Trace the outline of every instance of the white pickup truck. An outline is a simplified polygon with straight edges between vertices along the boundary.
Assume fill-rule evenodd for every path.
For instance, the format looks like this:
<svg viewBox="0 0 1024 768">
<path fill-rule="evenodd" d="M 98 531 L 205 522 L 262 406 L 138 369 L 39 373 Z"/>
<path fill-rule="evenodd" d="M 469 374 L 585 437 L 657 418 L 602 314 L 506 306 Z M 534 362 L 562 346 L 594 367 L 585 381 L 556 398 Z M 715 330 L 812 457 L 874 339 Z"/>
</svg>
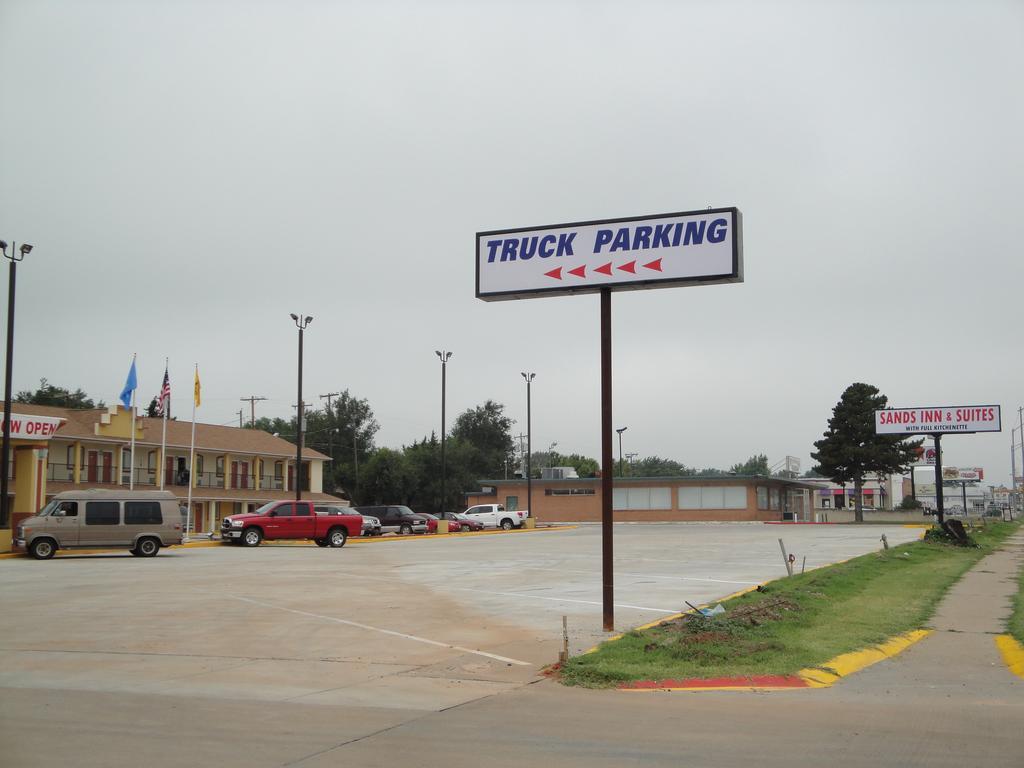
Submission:
<svg viewBox="0 0 1024 768">
<path fill-rule="evenodd" d="M 529 514 L 528 510 L 522 510 L 506 511 L 502 504 L 484 504 L 470 507 L 462 514 L 483 524 L 485 528 L 501 528 L 505 530 L 522 527 Z"/>
</svg>

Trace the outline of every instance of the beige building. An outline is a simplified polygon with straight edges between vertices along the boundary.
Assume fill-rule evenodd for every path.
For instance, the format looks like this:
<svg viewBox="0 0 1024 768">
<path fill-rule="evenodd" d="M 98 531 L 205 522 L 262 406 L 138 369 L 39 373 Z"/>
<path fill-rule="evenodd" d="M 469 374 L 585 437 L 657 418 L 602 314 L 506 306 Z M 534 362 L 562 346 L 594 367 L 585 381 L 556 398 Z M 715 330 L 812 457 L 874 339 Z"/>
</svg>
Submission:
<svg viewBox="0 0 1024 768">
<path fill-rule="evenodd" d="M 30 435 L 22 428 L 16 436 L 12 427 L 11 498 L 9 519 L 0 521 L 0 551 L 11 550 L 11 533 L 19 519 L 34 514 L 57 492 L 86 487 L 105 488 L 133 486 L 137 490 L 169 489 L 185 504 L 191 482 L 193 528 L 199 532 L 217 530 L 224 516 L 254 509 L 267 501 L 294 498 L 296 445 L 262 431 L 195 423 L 195 464 L 190 472 L 189 461 L 192 422 L 188 421 L 167 421 L 166 451 L 161 450 L 162 419 L 136 417 L 134 462 L 131 458 L 131 413 L 119 405 L 108 408 L 80 410 L 33 405 L 12 404 L 12 421 L 53 425 L 45 430 L 37 429 Z M 323 465 L 330 457 L 308 448 L 302 452 L 302 485 L 304 498 L 348 504 L 340 499 L 322 492 Z"/>
<path fill-rule="evenodd" d="M 785 519 L 810 520 L 811 494 L 816 486 L 803 481 L 761 476 L 720 475 L 708 477 L 618 477 L 614 478 L 613 513 L 615 522 L 644 521 L 780 521 Z M 482 481 L 482 492 L 467 494 L 467 505 L 498 503 L 510 510 L 530 508 L 530 515 L 540 522 L 580 522 L 601 520 L 601 478 L 567 478 L 563 479 L 537 479 L 532 481 L 532 502 L 527 502 L 527 481 L 522 479 Z"/>
</svg>

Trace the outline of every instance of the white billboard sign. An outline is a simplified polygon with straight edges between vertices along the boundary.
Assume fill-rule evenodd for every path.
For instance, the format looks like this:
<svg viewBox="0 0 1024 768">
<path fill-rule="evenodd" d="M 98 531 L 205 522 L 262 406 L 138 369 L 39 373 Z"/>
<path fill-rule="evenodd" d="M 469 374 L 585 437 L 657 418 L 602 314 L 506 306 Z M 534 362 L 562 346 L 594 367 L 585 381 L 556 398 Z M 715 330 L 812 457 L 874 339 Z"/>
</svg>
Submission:
<svg viewBox="0 0 1024 768">
<path fill-rule="evenodd" d="M 993 432 L 1001 432 L 1001 420 L 1000 405 L 972 405 L 937 407 L 885 409 L 875 411 L 875 434 L 931 434 Z"/>
<path fill-rule="evenodd" d="M 476 233 L 476 297 L 490 301 L 597 292 L 603 288 L 627 290 L 742 281 L 742 216 L 736 207 L 714 209 Z"/>
</svg>

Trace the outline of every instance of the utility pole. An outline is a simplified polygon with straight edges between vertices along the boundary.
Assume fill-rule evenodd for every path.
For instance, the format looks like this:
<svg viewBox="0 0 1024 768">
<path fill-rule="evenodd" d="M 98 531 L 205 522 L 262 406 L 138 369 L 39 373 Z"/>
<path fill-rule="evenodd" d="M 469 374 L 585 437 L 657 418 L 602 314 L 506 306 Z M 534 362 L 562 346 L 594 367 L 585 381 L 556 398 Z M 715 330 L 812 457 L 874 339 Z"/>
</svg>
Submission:
<svg viewBox="0 0 1024 768">
<path fill-rule="evenodd" d="M 341 396 L 341 392 L 330 392 L 321 395 L 321 400 L 327 400 L 327 414 L 328 418 L 327 437 L 327 455 L 331 457 L 331 464 L 334 465 L 334 427 L 331 426 L 331 421 L 334 417 L 334 412 L 331 408 L 331 400 L 332 398 Z M 331 482 L 331 490 L 334 491 L 334 480 L 332 476 Z M 331 470 L 332 475 L 334 474 L 334 468 L 332 465 Z"/>
<path fill-rule="evenodd" d="M 243 417 L 244 409 L 240 409 L 238 412 L 239 420 L 239 428 L 243 428 Z"/>
<path fill-rule="evenodd" d="M 267 400 L 267 397 L 251 396 L 247 398 L 245 397 L 240 398 L 240 401 L 245 402 L 249 402 L 251 407 L 251 424 L 252 428 L 255 428 L 255 402 Z"/>
</svg>

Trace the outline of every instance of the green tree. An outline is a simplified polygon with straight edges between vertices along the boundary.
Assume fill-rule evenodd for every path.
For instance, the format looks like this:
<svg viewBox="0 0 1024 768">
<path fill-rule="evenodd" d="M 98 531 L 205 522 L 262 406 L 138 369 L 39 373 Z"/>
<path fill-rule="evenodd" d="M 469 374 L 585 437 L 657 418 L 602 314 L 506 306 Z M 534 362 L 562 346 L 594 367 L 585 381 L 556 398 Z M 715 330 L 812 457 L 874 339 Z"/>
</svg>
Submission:
<svg viewBox="0 0 1024 768">
<path fill-rule="evenodd" d="M 287 420 L 277 417 L 273 418 L 265 417 L 261 417 L 255 420 L 255 426 L 248 422 L 244 423 L 244 428 L 252 428 L 270 433 L 275 434 L 285 439 L 294 441 L 296 429 L 294 418 Z"/>
<path fill-rule="evenodd" d="M 14 400 L 19 403 L 53 406 L 76 409 L 83 409 L 104 408 L 103 400 L 96 403 L 81 389 L 77 389 L 73 392 L 67 389 L 49 384 L 46 378 L 41 378 L 40 387 L 34 392 L 28 390 L 17 393 Z"/>
<path fill-rule="evenodd" d="M 408 504 L 415 488 L 414 477 L 404 452 L 382 447 L 371 455 L 361 470 L 360 481 L 360 502 L 368 504 Z"/>
<path fill-rule="evenodd" d="M 512 419 L 504 415 L 504 405 L 488 400 L 483 405 L 466 411 L 458 416 L 449 434 L 449 438 L 464 442 L 474 450 L 462 452 L 459 461 L 468 461 L 469 465 L 462 468 L 479 478 L 502 477 L 506 466 L 513 461 L 513 444 L 511 433 Z M 449 457 L 447 461 L 448 466 L 452 467 L 452 461 Z M 446 453 L 449 444 L 446 440 Z"/>
<path fill-rule="evenodd" d="M 380 428 L 367 399 L 354 397 L 347 389 L 331 400 L 331 406 L 321 411 L 308 412 L 304 441 L 305 445 L 331 457 L 331 462 L 324 468 L 324 490 L 330 494 L 342 488 L 353 503 L 362 503 L 362 469 L 367 463 L 375 448 L 375 437 Z"/>
<path fill-rule="evenodd" d="M 628 473 L 637 477 L 658 477 L 681 476 L 692 476 L 696 474 L 695 470 L 688 468 L 683 464 L 675 460 L 663 458 L 655 455 L 646 457 L 633 463 L 628 469 Z"/>
<path fill-rule="evenodd" d="M 905 472 L 917 458 L 915 451 L 923 441 L 905 439 L 897 435 L 879 435 L 875 433 L 874 411 L 886 407 L 888 400 L 876 387 L 863 383 L 854 383 L 847 388 L 834 409 L 823 438 L 814 443 L 817 450 L 810 455 L 817 463 L 812 469 L 839 484 L 852 482 L 855 490 L 855 518 L 857 522 L 863 522 L 862 489 L 867 474 Z"/>
<path fill-rule="evenodd" d="M 562 454 L 556 451 L 550 452 L 535 452 L 532 456 L 532 466 L 535 476 L 539 476 L 539 468 L 544 467 L 573 467 L 579 477 L 596 477 L 600 468 L 598 460 L 576 453 L 568 454 Z"/>
<path fill-rule="evenodd" d="M 745 475 L 749 476 L 756 475 L 768 476 L 771 474 L 766 454 L 758 454 L 748 458 L 746 462 L 734 464 L 729 470 L 730 473 L 734 473 L 738 475 Z"/>
</svg>

